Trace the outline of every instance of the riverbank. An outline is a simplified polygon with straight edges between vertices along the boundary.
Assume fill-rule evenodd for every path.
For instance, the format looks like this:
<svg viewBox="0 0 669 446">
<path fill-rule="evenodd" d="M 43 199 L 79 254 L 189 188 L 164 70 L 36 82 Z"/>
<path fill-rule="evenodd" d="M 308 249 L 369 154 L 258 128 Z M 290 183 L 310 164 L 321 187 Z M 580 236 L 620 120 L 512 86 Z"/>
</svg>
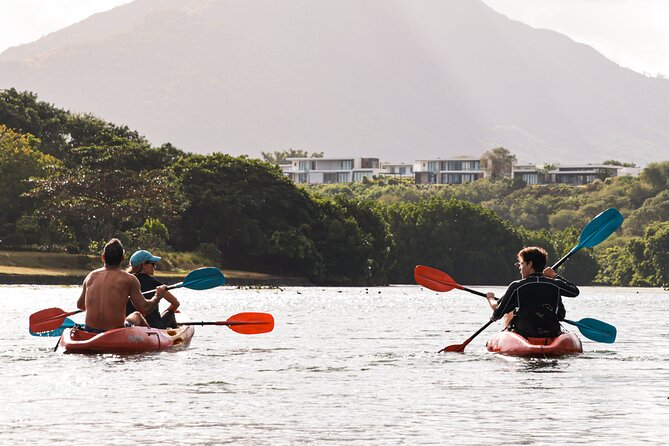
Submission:
<svg viewBox="0 0 669 446">
<path fill-rule="evenodd" d="M 90 270 L 100 266 L 99 256 L 53 253 L 0 251 L 0 284 L 49 285 L 80 285 Z M 225 276 L 227 285 L 238 286 L 288 286 L 311 285 L 306 278 L 279 276 L 257 272 L 222 269 Z M 189 265 L 185 268 L 178 268 L 168 271 L 156 271 L 157 278 L 167 284 L 179 283 L 193 269 L 209 265 Z"/>
</svg>

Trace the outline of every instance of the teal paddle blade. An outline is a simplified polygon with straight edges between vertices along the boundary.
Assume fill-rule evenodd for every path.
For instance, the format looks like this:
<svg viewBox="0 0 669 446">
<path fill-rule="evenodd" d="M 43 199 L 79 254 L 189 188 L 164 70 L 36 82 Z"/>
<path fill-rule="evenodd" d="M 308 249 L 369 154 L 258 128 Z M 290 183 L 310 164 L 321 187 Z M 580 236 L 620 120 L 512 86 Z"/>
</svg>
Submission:
<svg viewBox="0 0 669 446">
<path fill-rule="evenodd" d="M 585 318 L 578 321 L 564 320 L 563 321 L 577 327 L 582 334 L 589 339 L 596 342 L 607 343 L 612 343 L 616 340 L 617 330 L 613 325 L 591 318 Z"/>
<path fill-rule="evenodd" d="M 585 247 L 589 248 L 597 245 L 608 238 L 608 237 L 620 227 L 624 219 L 620 212 L 614 208 L 609 208 L 596 216 L 595 218 L 586 225 L 581 234 L 579 240 L 578 248 Z"/>
<path fill-rule="evenodd" d="M 31 336 L 48 337 L 60 337 L 65 329 L 74 327 L 75 324 L 74 321 L 69 318 L 66 318 L 62 325 L 56 329 L 44 332 L 36 332 L 30 331 Z"/>
<path fill-rule="evenodd" d="M 179 286 L 195 290 L 205 290 L 224 285 L 225 283 L 225 278 L 223 274 L 219 269 L 212 267 L 206 267 L 204 268 L 200 268 L 193 271 L 186 276 Z"/>
</svg>

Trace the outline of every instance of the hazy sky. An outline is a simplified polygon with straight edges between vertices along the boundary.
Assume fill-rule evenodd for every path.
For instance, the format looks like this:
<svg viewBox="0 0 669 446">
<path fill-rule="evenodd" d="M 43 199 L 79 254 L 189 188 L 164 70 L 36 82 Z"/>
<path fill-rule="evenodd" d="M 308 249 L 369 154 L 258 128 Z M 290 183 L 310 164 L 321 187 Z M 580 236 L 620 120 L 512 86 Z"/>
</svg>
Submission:
<svg viewBox="0 0 669 446">
<path fill-rule="evenodd" d="M 654 76 L 661 73 L 669 77 L 669 9 L 669 0 L 482 0 L 489 6 L 513 19 L 521 21 L 533 27 L 551 29 L 565 34 L 576 41 L 588 44 L 613 61 L 641 73 L 647 73 Z M 47 34 L 79 21 L 97 12 L 104 11 L 131 0 L 0 0 L 0 53 L 11 46 L 33 41 Z"/>
</svg>

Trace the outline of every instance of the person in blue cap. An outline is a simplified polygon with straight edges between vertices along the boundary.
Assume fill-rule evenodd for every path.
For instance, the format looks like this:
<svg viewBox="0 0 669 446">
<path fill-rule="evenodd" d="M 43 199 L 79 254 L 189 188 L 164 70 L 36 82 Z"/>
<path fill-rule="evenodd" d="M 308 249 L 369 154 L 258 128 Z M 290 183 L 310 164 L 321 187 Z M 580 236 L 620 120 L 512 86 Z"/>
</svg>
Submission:
<svg viewBox="0 0 669 446">
<path fill-rule="evenodd" d="M 153 290 L 164 285 L 154 277 L 155 273 L 156 263 L 160 261 L 161 257 L 155 256 L 146 250 L 138 250 L 130 257 L 130 265 L 127 271 L 132 274 L 139 280 L 142 292 Z M 157 306 L 152 312 L 145 315 L 145 319 L 151 327 L 162 329 L 177 327 L 175 316 L 175 312 L 180 304 L 176 297 L 166 290 L 162 296 L 171 305 L 161 314 Z M 137 310 L 129 299 L 126 305 L 126 314 L 130 314 Z M 155 293 L 149 293 L 143 296 L 147 299 L 151 299 Z"/>
</svg>

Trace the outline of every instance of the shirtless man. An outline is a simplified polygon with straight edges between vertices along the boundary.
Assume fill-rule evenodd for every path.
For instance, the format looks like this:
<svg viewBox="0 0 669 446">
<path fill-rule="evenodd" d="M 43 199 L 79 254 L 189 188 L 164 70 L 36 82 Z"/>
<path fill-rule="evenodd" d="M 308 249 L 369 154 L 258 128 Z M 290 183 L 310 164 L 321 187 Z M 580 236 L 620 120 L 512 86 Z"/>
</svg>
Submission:
<svg viewBox="0 0 669 446">
<path fill-rule="evenodd" d="M 137 278 L 121 269 L 120 265 L 124 258 L 124 249 L 120 241 L 114 238 L 105 245 L 102 257 L 105 266 L 89 273 L 83 283 L 83 289 L 77 303 L 78 308 L 86 311 L 84 330 L 95 333 L 103 332 L 110 329 L 121 328 L 127 325 L 149 326 L 142 314 L 146 314 L 156 308 L 168 288 L 164 285 L 157 288 L 155 296 L 149 300 L 145 299 L 140 290 L 140 284 Z M 137 310 L 126 317 L 126 304 L 128 296 Z"/>
</svg>

